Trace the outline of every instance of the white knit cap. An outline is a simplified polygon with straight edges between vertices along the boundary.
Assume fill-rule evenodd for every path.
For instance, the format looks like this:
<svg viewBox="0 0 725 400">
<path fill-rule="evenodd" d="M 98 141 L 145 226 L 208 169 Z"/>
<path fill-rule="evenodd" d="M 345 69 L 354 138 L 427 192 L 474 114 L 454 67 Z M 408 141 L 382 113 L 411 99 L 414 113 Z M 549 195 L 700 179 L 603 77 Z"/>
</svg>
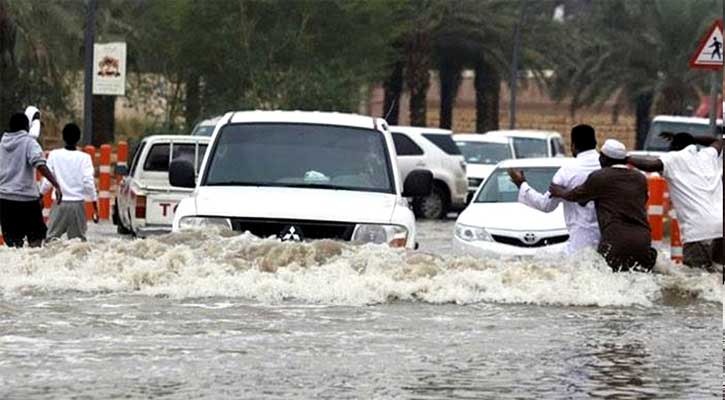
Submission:
<svg viewBox="0 0 725 400">
<path fill-rule="evenodd" d="M 607 139 L 601 149 L 601 152 L 608 157 L 613 159 L 620 160 L 627 158 L 627 153 L 625 145 L 619 141 L 612 139 Z"/>
</svg>

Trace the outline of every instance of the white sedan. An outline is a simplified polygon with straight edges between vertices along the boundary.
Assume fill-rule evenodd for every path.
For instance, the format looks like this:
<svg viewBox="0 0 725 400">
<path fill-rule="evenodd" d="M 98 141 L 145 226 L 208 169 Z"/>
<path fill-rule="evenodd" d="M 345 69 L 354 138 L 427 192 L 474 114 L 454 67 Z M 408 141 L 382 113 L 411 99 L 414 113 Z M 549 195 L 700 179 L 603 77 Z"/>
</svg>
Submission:
<svg viewBox="0 0 725 400">
<path fill-rule="evenodd" d="M 495 169 L 478 189 L 471 204 L 458 217 L 455 228 L 454 247 L 458 253 L 476 256 L 498 255 L 503 256 L 531 256 L 543 251 L 550 252 L 562 251 L 569 236 L 565 223 L 562 206 L 550 213 L 541 212 L 518 202 L 518 189 L 511 181 L 507 173 L 508 168 L 523 170 L 529 184 L 542 193 L 546 192 L 554 175 L 569 158 L 536 158 L 531 159 L 506 160 L 498 164 Z"/>
</svg>

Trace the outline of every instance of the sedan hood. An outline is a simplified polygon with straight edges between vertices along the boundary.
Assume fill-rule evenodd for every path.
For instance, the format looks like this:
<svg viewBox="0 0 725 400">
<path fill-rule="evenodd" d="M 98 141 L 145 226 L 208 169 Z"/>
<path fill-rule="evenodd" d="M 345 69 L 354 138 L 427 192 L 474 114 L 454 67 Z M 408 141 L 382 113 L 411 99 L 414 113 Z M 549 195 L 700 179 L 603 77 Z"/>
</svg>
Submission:
<svg viewBox="0 0 725 400">
<path fill-rule="evenodd" d="M 495 165 L 491 164 L 492 165 L 486 164 L 467 164 L 467 178 L 485 179 L 492 173 L 495 168 Z"/>
<path fill-rule="evenodd" d="M 196 215 L 269 219 L 282 219 L 374 223 L 390 223 L 396 203 L 396 196 L 391 194 L 367 192 L 321 189 L 262 187 L 199 187 L 194 196 Z"/>
<path fill-rule="evenodd" d="M 544 213 L 519 203 L 472 203 L 459 217 L 457 222 L 466 225 L 496 230 L 525 231 L 536 231 L 557 230 L 566 229 L 562 206 L 560 205 L 552 213 Z"/>
</svg>

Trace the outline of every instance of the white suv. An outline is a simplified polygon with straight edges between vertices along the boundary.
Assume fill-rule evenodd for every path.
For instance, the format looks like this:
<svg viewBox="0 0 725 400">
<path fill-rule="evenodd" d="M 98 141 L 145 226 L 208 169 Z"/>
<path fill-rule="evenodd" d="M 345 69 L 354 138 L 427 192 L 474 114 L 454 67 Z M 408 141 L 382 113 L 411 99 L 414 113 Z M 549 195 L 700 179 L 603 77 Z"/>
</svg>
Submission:
<svg viewBox="0 0 725 400">
<path fill-rule="evenodd" d="M 422 168 L 431 171 L 434 177 L 433 188 L 428 196 L 413 198 L 413 208 L 416 216 L 421 218 L 436 219 L 445 217 L 449 211 L 459 211 L 465 208 L 467 199 L 468 186 L 466 178 L 466 166 L 463 156 L 453 140 L 451 131 L 431 128 L 390 126 L 398 157 L 398 164 L 403 180 L 412 171 L 418 168 Z"/>
<path fill-rule="evenodd" d="M 405 197 L 425 195 L 431 191 L 432 173 L 424 170 L 413 171 L 403 183 L 395 162 L 395 149 L 387 124 L 383 119 L 349 114 L 293 111 L 248 111 L 227 113 L 219 121 L 215 128 L 196 184 L 192 165 L 184 161 L 172 162 L 169 178 L 173 186 L 195 188 L 192 196 L 180 202 L 173 223 L 173 232 L 190 228 L 215 226 L 227 231 L 248 232 L 262 238 L 274 237 L 284 241 L 298 241 L 328 239 L 366 243 L 386 244 L 392 247 L 415 248 L 415 218 Z"/>
</svg>

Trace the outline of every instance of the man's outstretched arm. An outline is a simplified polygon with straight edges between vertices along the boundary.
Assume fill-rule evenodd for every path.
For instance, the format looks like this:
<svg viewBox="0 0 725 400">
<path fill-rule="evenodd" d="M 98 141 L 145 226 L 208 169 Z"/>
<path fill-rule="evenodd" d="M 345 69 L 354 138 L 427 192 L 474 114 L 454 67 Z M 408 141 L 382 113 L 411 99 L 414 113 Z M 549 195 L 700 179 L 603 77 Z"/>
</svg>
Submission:
<svg viewBox="0 0 725 400">
<path fill-rule="evenodd" d="M 661 173 L 664 169 L 664 165 L 660 159 L 650 157 L 642 156 L 628 156 L 627 159 L 628 164 L 632 165 L 638 169 L 642 171 L 649 172 L 656 172 Z"/>
<path fill-rule="evenodd" d="M 540 211 L 548 213 L 552 212 L 557 208 L 561 201 L 560 199 L 551 197 L 548 193 L 542 194 L 528 184 L 524 175 L 523 171 L 512 169 L 508 169 L 507 171 L 513 183 L 519 188 L 518 201 L 523 204 Z M 554 178 L 554 182 L 558 182 L 556 175 Z"/>
</svg>

